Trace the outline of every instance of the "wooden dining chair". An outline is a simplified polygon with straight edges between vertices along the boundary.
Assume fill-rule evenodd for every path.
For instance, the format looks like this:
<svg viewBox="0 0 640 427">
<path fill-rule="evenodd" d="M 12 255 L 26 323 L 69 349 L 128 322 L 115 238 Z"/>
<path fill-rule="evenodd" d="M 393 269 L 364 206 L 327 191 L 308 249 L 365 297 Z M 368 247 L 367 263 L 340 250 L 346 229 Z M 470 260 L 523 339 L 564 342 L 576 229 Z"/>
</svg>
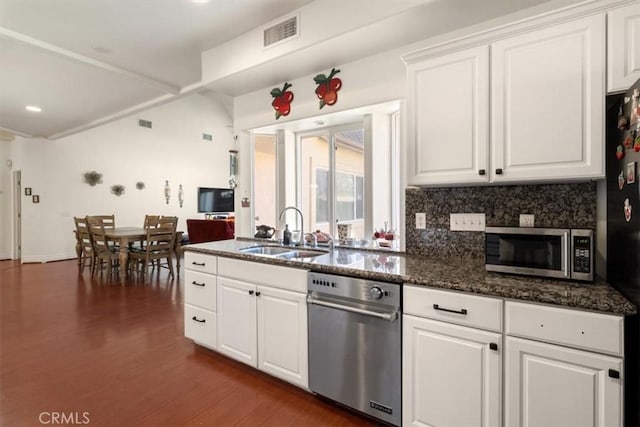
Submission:
<svg viewBox="0 0 640 427">
<path fill-rule="evenodd" d="M 154 267 L 153 261 L 166 259 L 171 277 L 174 277 L 173 259 L 177 222 L 177 217 L 159 217 L 147 216 L 145 219 L 145 228 L 146 236 L 142 249 L 135 249 L 130 252 L 129 259 L 134 263 L 137 271 L 141 266 L 141 274 L 145 275 L 150 264 Z"/>
<path fill-rule="evenodd" d="M 106 229 L 103 220 L 100 216 L 89 216 L 87 219 L 88 227 L 91 237 L 93 245 L 93 251 L 95 255 L 96 264 L 94 266 L 93 275 L 97 270 L 97 266 L 102 271 L 106 262 L 107 273 L 109 277 L 112 272 L 112 268 L 117 268 L 119 264 L 119 249 L 110 242 L 106 235 Z"/>
<path fill-rule="evenodd" d="M 91 275 L 93 275 L 95 263 L 95 254 L 93 248 L 93 244 L 86 217 L 85 218 L 79 217 L 74 217 L 74 221 L 76 229 L 75 232 L 77 244 L 78 260 L 79 270 L 81 274 L 88 265 Z"/>
</svg>

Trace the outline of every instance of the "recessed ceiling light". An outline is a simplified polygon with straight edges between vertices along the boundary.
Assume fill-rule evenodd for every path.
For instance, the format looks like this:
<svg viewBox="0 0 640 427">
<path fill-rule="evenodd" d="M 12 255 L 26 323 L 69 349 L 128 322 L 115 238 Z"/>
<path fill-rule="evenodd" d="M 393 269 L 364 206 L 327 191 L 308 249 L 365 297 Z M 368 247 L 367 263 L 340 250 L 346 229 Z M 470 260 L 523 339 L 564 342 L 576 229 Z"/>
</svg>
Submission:
<svg viewBox="0 0 640 427">
<path fill-rule="evenodd" d="M 32 112 L 40 112 L 43 110 L 39 107 L 30 105 L 25 107 L 26 110 Z"/>
</svg>

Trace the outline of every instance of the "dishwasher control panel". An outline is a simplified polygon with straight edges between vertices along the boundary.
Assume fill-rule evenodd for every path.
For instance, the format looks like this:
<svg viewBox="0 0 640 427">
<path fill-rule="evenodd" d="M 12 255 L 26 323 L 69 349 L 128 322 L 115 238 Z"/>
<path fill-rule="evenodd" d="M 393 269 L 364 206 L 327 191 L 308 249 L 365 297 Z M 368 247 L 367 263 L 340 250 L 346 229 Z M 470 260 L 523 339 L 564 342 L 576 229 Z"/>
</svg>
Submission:
<svg viewBox="0 0 640 427">
<path fill-rule="evenodd" d="M 384 282 L 320 273 L 310 272 L 308 280 L 308 291 L 317 293 L 323 295 L 348 298 L 360 301 L 367 302 L 367 301 L 387 305 L 399 306 L 401 301 L 401 285 L 393 283 Z"/>
</svg>

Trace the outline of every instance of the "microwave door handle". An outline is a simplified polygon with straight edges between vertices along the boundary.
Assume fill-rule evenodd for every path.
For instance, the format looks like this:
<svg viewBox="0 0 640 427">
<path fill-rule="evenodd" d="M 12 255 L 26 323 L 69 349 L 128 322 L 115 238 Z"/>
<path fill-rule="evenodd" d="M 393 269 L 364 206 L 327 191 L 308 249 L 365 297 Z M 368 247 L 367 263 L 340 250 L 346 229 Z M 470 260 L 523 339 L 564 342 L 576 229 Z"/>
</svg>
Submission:
<svg viewBox="0 0 640 427">
<path fill-rule="evenodd" d="M 569 233 L 565 231 L 562 235 L 562 248 L 565 248 L 562 252 L 563 273 L 565 278 L 570 278 L 569 269 L 569 255 L 571 251 L 569 247 Z"/>
</svg>

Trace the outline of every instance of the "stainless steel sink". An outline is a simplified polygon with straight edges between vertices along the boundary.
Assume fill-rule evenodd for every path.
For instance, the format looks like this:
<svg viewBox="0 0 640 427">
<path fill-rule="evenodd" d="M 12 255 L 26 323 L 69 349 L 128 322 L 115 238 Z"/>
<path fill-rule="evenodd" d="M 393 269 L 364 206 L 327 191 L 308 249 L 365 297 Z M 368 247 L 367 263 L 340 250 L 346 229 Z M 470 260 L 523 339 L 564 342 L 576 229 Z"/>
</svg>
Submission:
<svg viewBox="0 0 640 427">
<path fill-rule="evenodd" d="M 291 259 L 298 259 L 313 258 L 318 256 L 325 255 L 329 252 L 326 251 L 314 250 L 292 250 L 294 251 L 283 253 L 277 256 L 278 258 Z"/>
<path fill-rule="evenodd" d="M 264 245 L 262 246 L 255 246 L 246 248 L 238 249 L 239 252 L 250 254 L 267 256 L 284 259 L 296 259 L 303 260 L 313 258 L 319 256 L 328 254 L 328 251 L 311 249 L 298 249 L 290 247 Z"/>
<path fill-rule="evenodd" d="M 293 250 L 292 248 L 275 246 L 255 246 L 237 250 L 240 252 L 261 255 L 271 255 L 271 256 L 285 253 L 290 252 Z"/>
</svg>

